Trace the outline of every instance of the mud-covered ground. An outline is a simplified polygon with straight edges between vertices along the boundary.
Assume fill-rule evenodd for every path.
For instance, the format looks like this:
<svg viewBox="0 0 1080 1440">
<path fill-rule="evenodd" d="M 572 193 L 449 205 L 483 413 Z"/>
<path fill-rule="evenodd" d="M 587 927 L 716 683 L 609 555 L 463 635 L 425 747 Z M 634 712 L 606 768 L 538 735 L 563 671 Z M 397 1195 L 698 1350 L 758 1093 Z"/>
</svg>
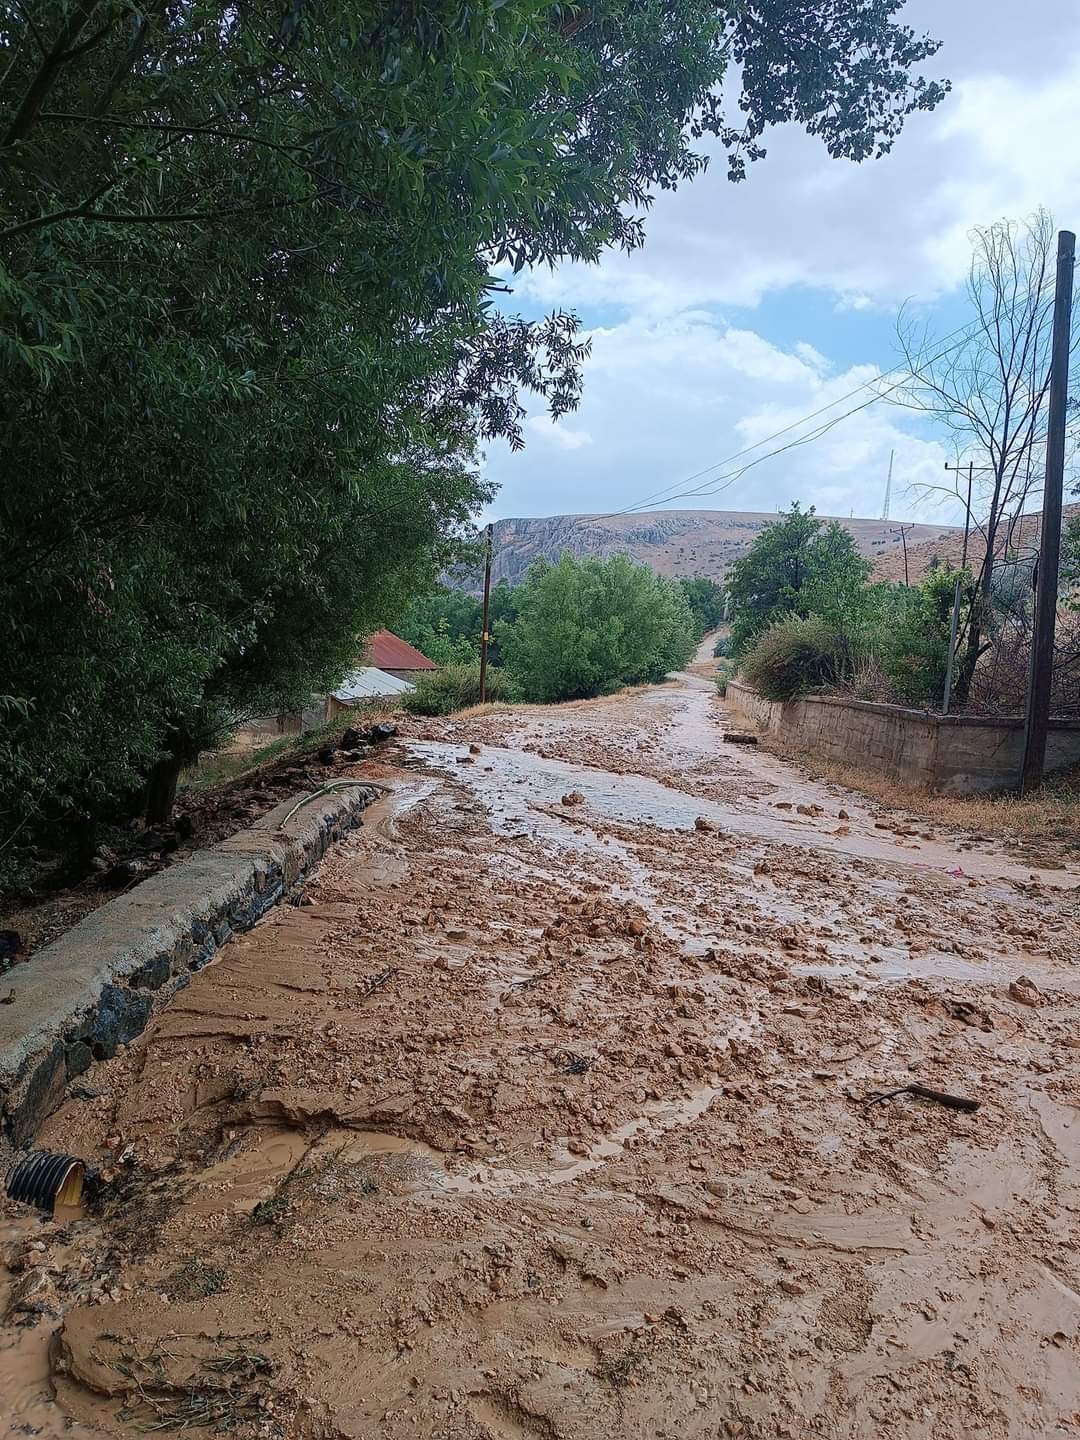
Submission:
<svg viewBox="0 0 1080 1440">
<path fill-rule="evenodd" d="M 0 1272 L 0 1302 L 15 1306 L 0 1342 L 0 1386 L 18 1434 L 122 1434 L 208 1422 L 255 1435 L 400 1440 L 710 1440 L 731 1436 L 972 1440 L 1080 1435 L 1080 869 L 1037 870 L 979 840 L 936 834 L 750 749 L 721 743 L 723 712 L 706 681 L 688 676 L 667 686 L 580 705 L 426 724 L 369 770 L 396 791 L 325 862 L 307 905 L 277 912 L 224 950 L 132 1048 L 92 1073 L 38 1139 L 101 1164 L 107 1191 L 96 1216 L 45 1222 L 9 1204 L 0 1223 L 13 1273 Z M 907 1096 L 867 1105 L 866 1095 L 915 1082 L 980 1102 L 973 1114 Z"/>
</svg>

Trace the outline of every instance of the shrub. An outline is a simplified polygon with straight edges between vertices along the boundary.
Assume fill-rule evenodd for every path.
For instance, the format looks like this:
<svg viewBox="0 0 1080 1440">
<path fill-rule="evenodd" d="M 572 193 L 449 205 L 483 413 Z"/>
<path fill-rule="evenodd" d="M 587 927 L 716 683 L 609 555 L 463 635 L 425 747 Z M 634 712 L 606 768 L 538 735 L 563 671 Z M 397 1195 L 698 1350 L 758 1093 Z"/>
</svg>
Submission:
<svg viewBox="0 0 1080 1440">
<path fill-rule="evenodd" d="M 446 715 L 478 704 L 480 700 L 480 667 L 478 661 L 448 665 L 437 671 L 420 677 L 413 692 L 404 697 L 403 706 L 410 713 L 431 716 Z M 487 674 L 487 700 L 494 702 L 507 701 L 510 697 L 510 687 L 504 673 L 496 667 L 489 667 Z"/>
<path fill-rule="evenodd" d="M 626 685 L 661 681 L 667 672 L 683 668 L 695 649 L 695 622 L 682 588 L 621 554 L 605 560 L 590 557 L 581 560 L 566 552 L 555 565 L 543 560 L 534 563 L 516 594 L 518 609 L 515 621 L 495 626 L 506 662 L 519 693 L 527 700 L 545 703 L 587 698 L 612 692 Z"/>
<path fill-rule="evenodd" d="M 790 616 L 772 624 L 761 634 L 743 662 L 742 671 L 749 684 L 768 700 L 787 701 L 837 683 L 846 668 L 843 659 L 844 643 L 835 630 L 819 617 Z"/>
<path fill-rule="evenodd" d="M 732 651 L 732 637 L 729 635 L 720 637 L 716 640 L 713 650 L 713 654 L 715 658 L 726 658 L 730 656 Z"/>
<path fill-rule="evenodd" d="M 727 579 L 727 592 L 734 609 L 732 653 L 741 660 L 768 626 L 789 616 L 821 613 L 824 606 L 841 607 L 863 589 L 871 571 L 870 563 L 860 554 L 853 537 L 838 521 L 822 522 L 811 509 L 804 513 L 796 503 L 759 533 L 747 552 L 735 562 Z"/>
</svg>

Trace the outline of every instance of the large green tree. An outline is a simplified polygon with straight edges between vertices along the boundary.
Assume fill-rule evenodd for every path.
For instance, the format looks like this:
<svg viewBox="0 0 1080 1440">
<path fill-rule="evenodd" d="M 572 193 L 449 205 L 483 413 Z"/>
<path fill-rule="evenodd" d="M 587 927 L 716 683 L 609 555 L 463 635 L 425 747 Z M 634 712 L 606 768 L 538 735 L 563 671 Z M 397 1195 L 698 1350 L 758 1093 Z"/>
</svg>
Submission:
<svg viewBox="0 0 1080 1440">
<path fill-rule="evenodd" d="M 745 555 L 741 556 L 732 567 L 727 586 L 734 613 L 732 628 L 732 652 L 737 658 L 746 653 L 764 629 L 786 616 L 818 614 L 840 625 L 847 605 L 857 602 L 872 567 L 859 553 L 851 534 L 836 521 L 825 523 L 816 516 L 813 506 L 804 511 L 797 502 L 760 532 Z"/>
<path fill-rule="evenodd" d="M 696 634 L 694 618 L 681 587 L 621 554 L 606 560 L 592 558 L 578 559 L 567 551 L 554 566 L 545 560 L 536 561 L 515 593 L 518 614 L 511 624 L 502 623 L 497 631 L 506 666 L 524 699 L 545 702 L 579 699 L 609 693 L 625 685 L 663 679 L 665 674 L 686 664 L 693 652 Z"/>
<path fill-rule="evenodd" d="M 11 826 L 44 813 L 90 818 L 159 764 L 166 775 L 239 714 L 299 697 L 347 666 L 359 633 L 397 610 L 409 588 L 431 584 L 485 492 L 472 467 L 476 444 L 496 434 L 521 443 L 522 391 L 538 392 L 557 416 L 576 404 L 584 353 L 571 315 L 524 322 L 494 303 L 508 271 L 640 244 L 650 196 L 702 171 L 701 137 L 719 136 L 737 178 L 769 125 L 793 120 L 821 137 L 831 154 L 859 160 L 888 148 L 908 113 L 937 104 L 944 89 L 911 73 L 936 47 L 896 22 L 901 0 L 602 0 L 586 7 L 538 0 L 333 0 L 317 7 L 294 0 L 135 5 L 128 0 L 0 0 L 0 433 L 6 472 L 0 491 L 0 699 L 9 722 L 0 741 L 0 820 Z M 726 120 L 718 88 L 731 59 L 739 65 L 739 122 Z"/>
</svg>

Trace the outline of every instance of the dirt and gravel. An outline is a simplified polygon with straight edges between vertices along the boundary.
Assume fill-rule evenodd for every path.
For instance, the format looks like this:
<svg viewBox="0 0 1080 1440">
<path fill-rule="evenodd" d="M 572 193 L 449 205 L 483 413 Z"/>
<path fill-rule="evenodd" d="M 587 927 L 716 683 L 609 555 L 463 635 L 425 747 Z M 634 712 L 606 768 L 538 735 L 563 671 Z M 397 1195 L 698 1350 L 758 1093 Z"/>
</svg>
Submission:
<svg viewBox="0 0 1080 1440">
<path fill-rule="evenodd" d="M 100 1165 L 102 1192 L 91 1215 L 43 1220 L 9 1203 L 0 1212 L 1 1393 L 13 1434 L 119 1435 L 208 1424 L 252 1435 L 400 1440 L 712 1440 L 726 1436 L 1000 1440 L 1080 1434 L 1080 866 L 1035 870 L 991 843 L 944 834 L 721 738 L 725 717 L 706 680 L 692 676 L 598 702 L 422 723 L 366 770 L 394 790 L 325 861 L 307 904 L 275 913 L 225 948 L 130 1049 L 95 1070 L 38 1139 Z M 980 1102 L 971 1114 L 907 1095 L 872 1105 L 864 1097 L 914 1082 Z"/>
</svg>

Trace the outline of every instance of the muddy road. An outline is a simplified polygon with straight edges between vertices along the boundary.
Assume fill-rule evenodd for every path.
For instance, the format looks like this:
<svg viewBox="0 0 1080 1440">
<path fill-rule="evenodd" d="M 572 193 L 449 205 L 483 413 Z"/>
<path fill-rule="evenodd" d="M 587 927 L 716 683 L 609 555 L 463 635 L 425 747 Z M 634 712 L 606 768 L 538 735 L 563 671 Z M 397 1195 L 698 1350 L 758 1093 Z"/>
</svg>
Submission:
<svg viewBox="0 0 1080 1440">
<path fill-rule="evenodd" d="M 102 1164 L 107 1194 L 95 1216 L 47 1223 L 9 1206 L 0 1223 L 11 1273 L 0 1272 L 0 1302 L 16 1306 L 0 1339 L 0 1388 L 17 1434 L 120 1435 L 209 1423 L 256 1435 L 399 1440 L 709 1440 L 730 1436 L 996 1440 L 1080 1434 L 1080 868 L 1038 869 L 974 837 L 947 836 L 720 738 L 725 717 L 707 681 L 687 674 L 668 685 L 584 704 L 417 725 L 389 761 L 363 768 L 394 791 L 325 862 L 307 904 L 275 914 L 223 950 L 130 1050 L 95 1071 L 39 1138 Z M 866 1094 L 916 1083 L 979 1100 L 975 1114 L 906 1096 L 867 1106 Z"/>
</svg>

